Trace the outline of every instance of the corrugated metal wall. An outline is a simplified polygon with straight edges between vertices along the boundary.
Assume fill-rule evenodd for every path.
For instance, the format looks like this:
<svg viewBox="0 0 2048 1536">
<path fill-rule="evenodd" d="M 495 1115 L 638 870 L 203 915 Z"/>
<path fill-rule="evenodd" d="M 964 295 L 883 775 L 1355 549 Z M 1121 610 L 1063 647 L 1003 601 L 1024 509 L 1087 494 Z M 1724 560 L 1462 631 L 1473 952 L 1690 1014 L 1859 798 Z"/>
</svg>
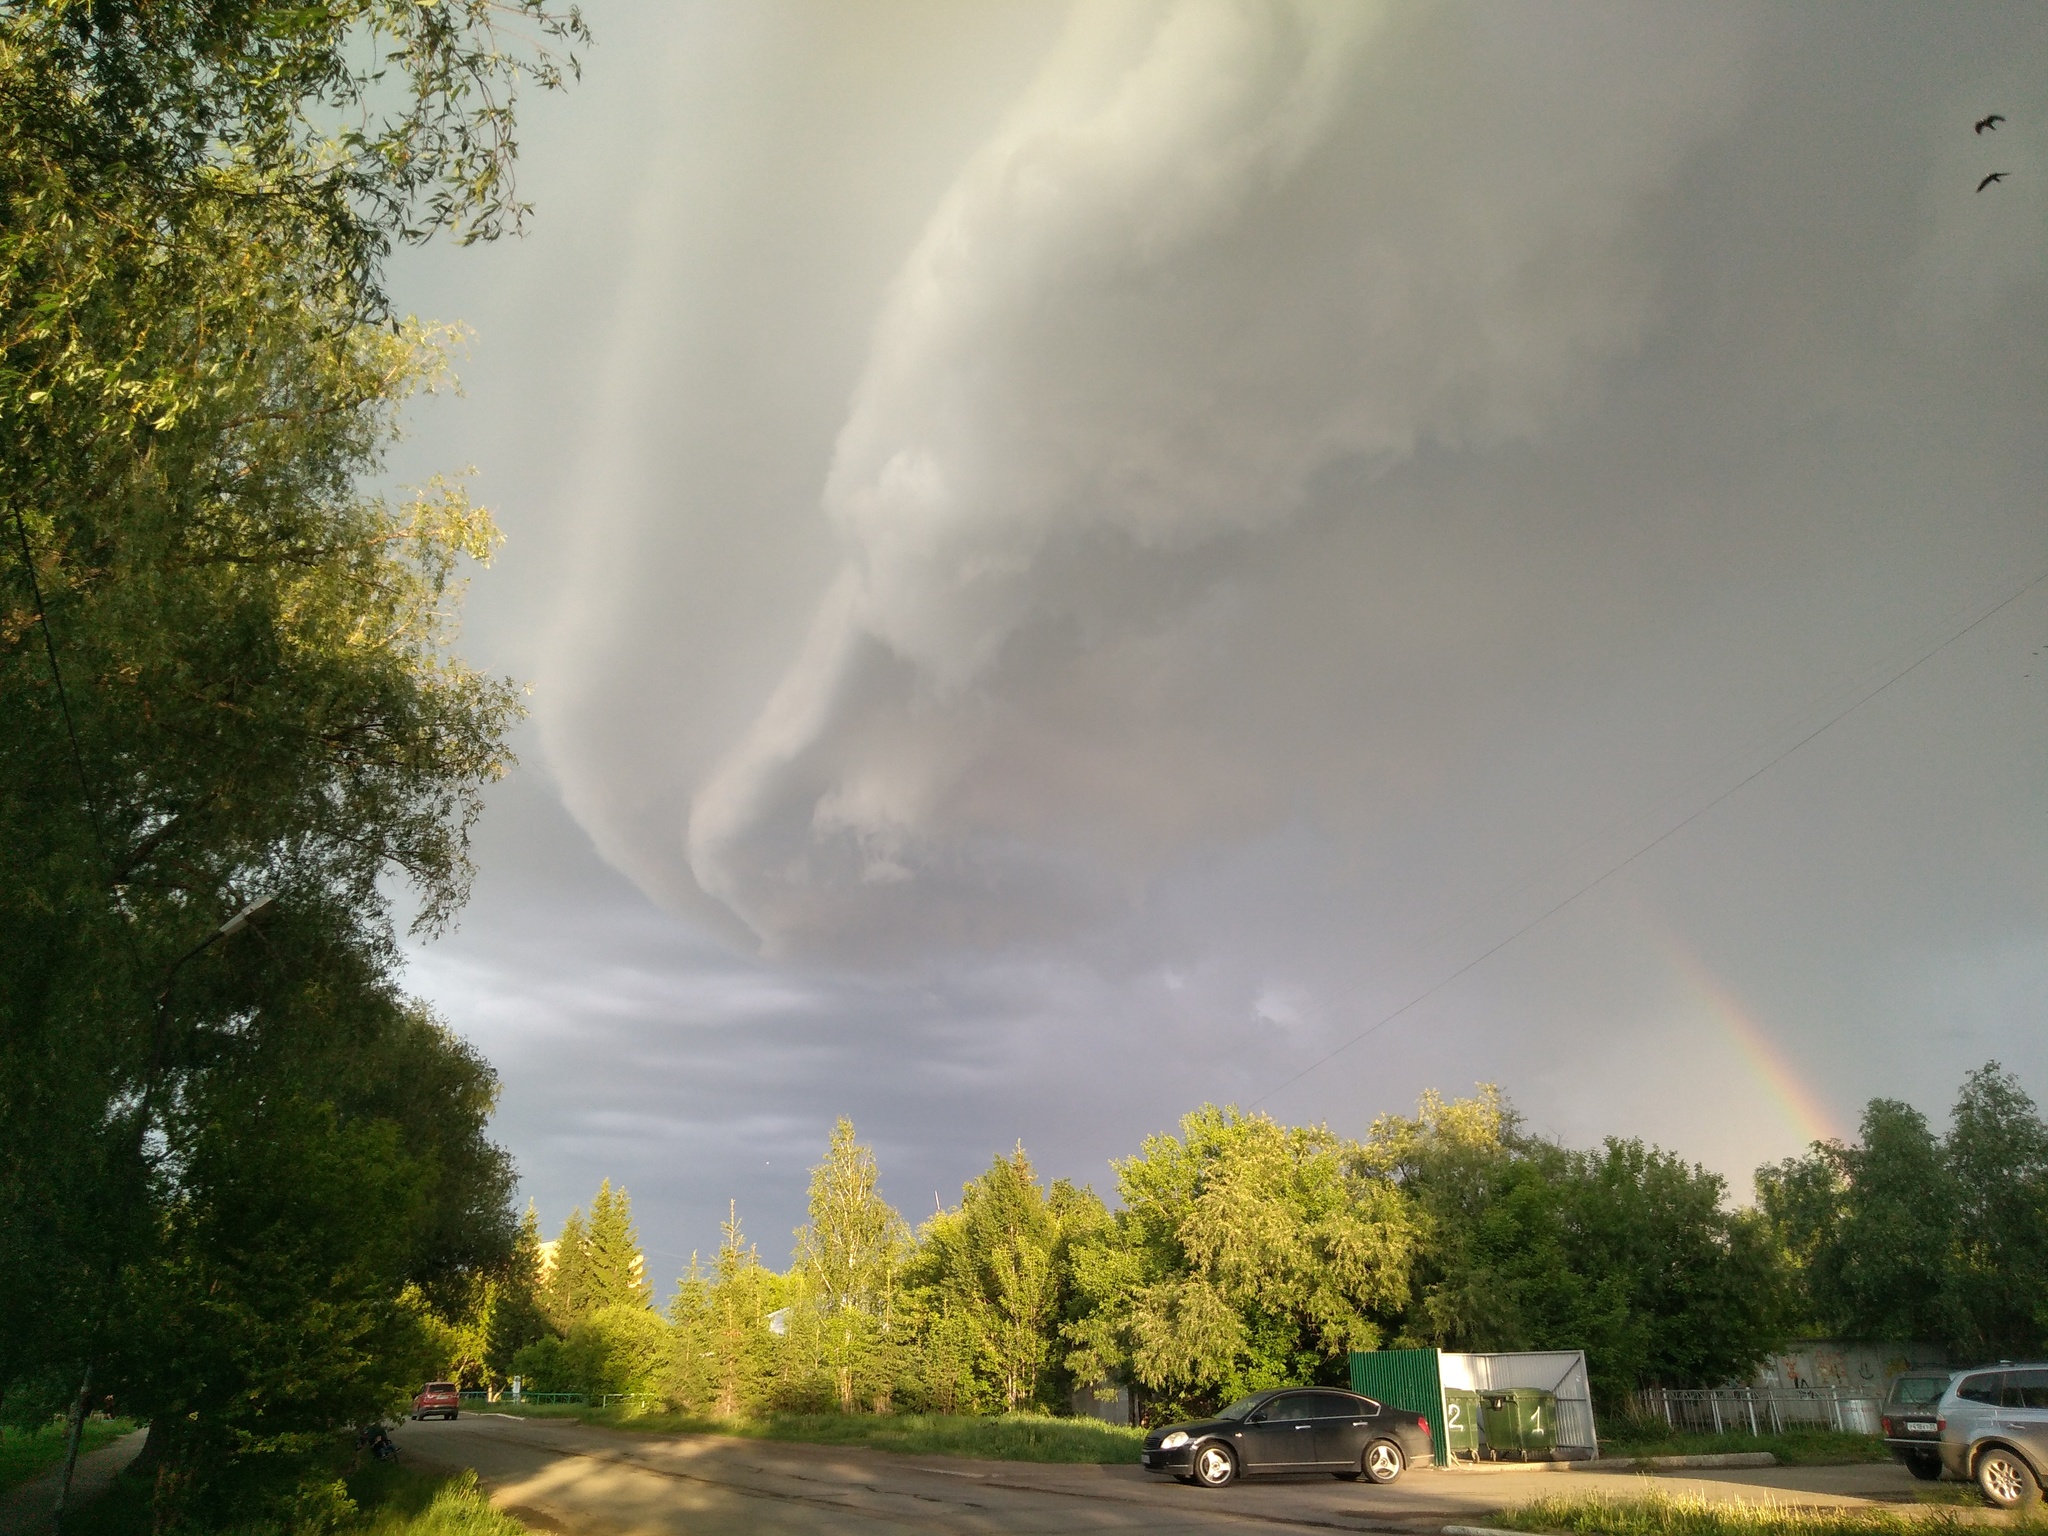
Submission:
<svg viewBox="0 0 2048 1536">
<path fill-rule="evenodd" d="M 1439 1359 L 1439 1374 L 1444 1387 L 1486 1390 L 1528 1386 L 1553 1392 L 1558 1410 L 1557 1445 L 1562 1449 L 1579 1450 L 1597 1456 L 1598 1442 L 1585 1358 L 1582 1351 L 1535 1351 L 1463 1354 L 1444 1352 Z"/>
<path fill-rule="evenodd" d="M 1349 1357 L 1352 1390 L 1388 1405 L 1425 1415 L 1430 1423 L 1435 1457 L 1439 1467 L 1448 1464 L 1445 1418 L 1437 1351 L 1431 1349 L 1352 1352 Z"/>
</svg>

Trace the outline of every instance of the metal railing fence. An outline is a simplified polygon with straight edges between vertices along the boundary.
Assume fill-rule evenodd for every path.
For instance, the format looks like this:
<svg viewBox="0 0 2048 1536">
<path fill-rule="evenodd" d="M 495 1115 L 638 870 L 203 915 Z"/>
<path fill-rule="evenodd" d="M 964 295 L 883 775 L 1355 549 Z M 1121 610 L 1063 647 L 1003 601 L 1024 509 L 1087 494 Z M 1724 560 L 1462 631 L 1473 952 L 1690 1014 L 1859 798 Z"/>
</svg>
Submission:
<svg viewBox="0 0 2048 1536">
<path fill-rule="evenodd" d="M 1783 1434 L 1788 1427 L 1818 1427 L 1853 1433 L 1878 1434 L 1880 1399 L 1872 1394 L 1832 1388 L 1743 1388 L 1687 1389 L 1645 1388 L 1636 1393 L 1638 1410 L 1645 1417 L 1663 1419 L 1671 1429 L 1708 1433 Z"/>
</svg>

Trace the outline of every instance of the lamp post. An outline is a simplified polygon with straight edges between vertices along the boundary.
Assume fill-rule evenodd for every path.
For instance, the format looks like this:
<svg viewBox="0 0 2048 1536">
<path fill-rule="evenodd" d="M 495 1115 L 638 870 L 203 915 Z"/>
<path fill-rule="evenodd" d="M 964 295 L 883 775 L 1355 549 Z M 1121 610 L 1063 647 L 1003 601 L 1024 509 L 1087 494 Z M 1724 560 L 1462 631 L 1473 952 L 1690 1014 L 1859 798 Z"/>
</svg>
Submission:
<svg viewBox="0 0 2048 1536">
<path fill-rule="evenodd" d="M 138 1158 L 149 1122 L 150 1109 L 163 1067 L 163 1055 L 169 1027 L 172 987 L 181 968 L 222 940 L 238 934 L 273 908 L 275 895 L 265 893 L 228 918 L 169 966 L 155 1001 L 151 1043 L 138 1115 L 137 1146 Z M 76 1465 L 93 1372 L 93 1360 L 88 1356 L 70 1418 L 65 1459 L 52 1516 L 54 1526 L 61 1529 Z"/>
</svg>

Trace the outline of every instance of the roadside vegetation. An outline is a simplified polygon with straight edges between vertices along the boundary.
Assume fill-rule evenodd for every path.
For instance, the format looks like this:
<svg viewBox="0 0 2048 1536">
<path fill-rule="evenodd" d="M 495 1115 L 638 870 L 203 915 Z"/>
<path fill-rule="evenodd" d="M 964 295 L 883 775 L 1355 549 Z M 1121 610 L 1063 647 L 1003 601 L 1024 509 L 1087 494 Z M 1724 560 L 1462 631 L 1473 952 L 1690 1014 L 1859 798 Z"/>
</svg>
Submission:
<svg viewBox="0 0 2048 1536">
<path fill-rule="evenodd" d="M 1115 1206 L 1084 1186 L 1041 1180 L 1021 1147 L 1004 1155 L 914 1231 L 883 1198 L 874 1156 L 842 1121 L 812 1176 L 810 1215 L 785 1270 L 771 1269 L 730 1211 L 715 1254 L 691 1261 L 662 1308 L 641 1267 L 628 1196 L 608 1183 L 563 1225 L 547 1266 L 531 1212 L 490 1326 L 471 1330 L 457 1368 L 471 1386 L 521 1379 L 532 1392 L 641 1395 L 696 1419 L 764 1421 L 776 1415 L 1067 1413 L 1076 1391 L 1106 1380 L 1132 1389 L 1146 1423 L 1193 1416 L 1256 1388 L 1298 1382 L 1344 1383 L 1350 1349 L 1424 1346 L 1457 1350 L 1586 1349 L 1605 1445 L 1636 1456 L 1768 1449 L 1789 1464 L 1884 1459 L 1874 1438 L 1811 1429 L 1764 1437 L 1690 1435 L 1635 1420 L 1635 1388 L 1741 1381 L 1788 1336 L 1936 1339 L 1964 1359 L 2039 1351 L 2048 1322 L 2048 1128 L 2012 1076 L 1992 1063 L 1966 1076 L 1945 1136 L 1903 1105 L 1872 1101 L 1860 1145 L 1825 1144 L 1758 1173 L 1758 1205 L 1733 1209 L 1720 1177 L 1637 1140 L 1577 1151 L 1528 1133 L 1507 1101 L 1489 1088 L 1461 1101 L 1426 1095 L 1415 1117 L 1382 1116 L 1361 1140 L 1207 1105 L 1115 1164 Z M 1924 1178 L 1966 1210 L 2020 1212 L 1973 1226 L 1913 1193 Z"/>
<path fill-rule="evenodd" d="M 437 1472 L 403 1464 L 373 1464 L 350 1469 L 341 1450 L 326 1447 L 305 1456 L 287 1495 L 276 1500 L 270 1510 L 212 1529 L 220 1536 L 531 1536 L 524 1525 L 493 1507 L 472 1472 Z M 153 1536 L 151 1478 L 127 1474 L 104 1496 L 66 1518 L 66 1536 Z"/>
<path fill-rule="evenodd" d="M 1617 1417 L 1600 1424 L 1601 1450 L 1604 1457 L 1634 1457 L 1769 1452 L 1783 1465 L 1818 1465 L 1884 1462 L 1892 1458 L 1881 1437 L 1820 1428 L 1790 1429 L 1783 1433 L 1753 1436 L 1744 1431 L 1717 1434 L 1674 1432 L 1663 1420 Z"/>
<path fill-rule="evenodd" d="M 558 1418 L 637 1433 L 714 1433 L 769 1440 L 854 1446 L 913 1455 L 942 1455 L 1024 1462 L 1128 1464 L 1135 1460 L 1145 1432 L 1083 1417 L 1057 1417 L 1041 1414 L 961 1415 L 906 1413 L 851 1415 L 837 1413 L 765 1415 L 726 1419 L 663 1411 L 635 1411 L 624 1408 L 500 1403 L 490 1409 L 532 1418 Z"/>
<path fill-rule="evenodd" d="M 1504 1511 L 1493 1521 L 1504 1529 L 1574 1536 L 1942 1536 L 1978 1529 L 1945 1507 L 1911 1512 L 1866 1508 L 1832 1508 L 1764 1503 L 1709 1502 L 1701 1498 L 1656 1496 L 1615 1500 L 1596 1496 L 1564 1496 L 1542 1499 Z"/>
<path fill-rule="evenodd" d="M 384 259 L 399 242 L 487 239 L 517 227 L 512 104 L 518 90 L 561 83 L 583 26 L 544 0 L 305 0 L 288 6 L 196 0 L 9 0 L 0 10 L 0 849 L 0 1420 L 43 1452 L 43 1425 L 107 1401 L 150 1423 L 151 1526 L 159 1531 L 321 1523 L 297 1476 L 326 1434 L 383 1413 L 446 1356 L 445 1335 L 512 1261 L 511 1162 L 488 1137 L 496 1074 L 402 988 L 399 930 L 436 931 L 467 896 L 469 832 L 520 711 L 516 687 L 466 666 L 452 644 L 465 571 L 495 547 L 491 518 L 453 481 L 380 488 L 408 399 L 447 386 L 452 330 L 411 320 L 383 291 Z"/>
<path fill-rule="evenodd" d="M 69 1425 L 61 1419 L 53 1419 L 39 1426 L 24 1428 L 0 1425 L 0 1493 L 17 1486 L 61 1463 L 65 1454 Z M 88 1419 L 82 1429 L 80 1452 L 82 1456 L 132 1432 L 137 1427 L 131 1420 L 117 1419 Z"/>
</svg>

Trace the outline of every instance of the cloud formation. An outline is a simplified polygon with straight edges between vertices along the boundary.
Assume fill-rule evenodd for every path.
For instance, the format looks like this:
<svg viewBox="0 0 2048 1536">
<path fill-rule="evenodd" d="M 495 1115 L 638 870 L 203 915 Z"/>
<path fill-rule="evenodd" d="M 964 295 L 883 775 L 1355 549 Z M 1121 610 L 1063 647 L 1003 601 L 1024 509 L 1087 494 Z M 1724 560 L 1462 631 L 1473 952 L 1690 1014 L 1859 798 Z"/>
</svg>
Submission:
<svg viewBox="0 0 2048 1536">
<path fill-rule="evenodd" d="M 1048 1170 L 1085 1179 L 1202 1099 L 1236 1099 L 1354 1131 L 1426 1088 L 1499 1080 L 1545 1132 L 1648 1135 L 1735 1178 L 1886 1093 L 1940 1113 L 1962 1068 L 1995 1054 L 2042 1083 L 2048 870 L 2048 586 L 2006 610 L 1753 779 L 1836 712 L 2048 564 L 2048 121 L 2021 110 L 2048 54 L 2048 15 L 2016 10 L 1529 4 L 1444 8 L 906 0 L 606 1 L 588 91 L 544 109 L 522 163 L 542 215 L 530 242 L 417 257 L 408 300 L 477 326 L 468 397 L 421 440 L 425 468 L 478 461 L 511 540 L 470 604 L 476 660 L 535 681 L 535 741 L 482 828 L 478 896 L 461 934 L 421 958 L 420 986 L 507 1071 L 503 1126 L 552 1222 L 607 1174 L 627 1180 L 672 1249 L 711 1242 L 733 1196 L 772 1252 L 838 1112 L 878 1139 L 892 1195 L 919 1211 L 1021 1136 Z M 1568 906 L 1561 901 L 1746 779 L 1747 785 Z M 2005 109 L 1997 145 L 1968 124 Z"/>
<path fill-rule="evenodd" d="M 1017 701 L 1091 687 L 1089 671 L 1134 642 L 1156 650 L 1155 688 L 1182 688 L 1175 636 L 1226 644 L 1211 589 L 1187 591 L 1187 557 L 1222 542 L 1256 539 L 1302 514 L 1317 477 L 1339 464 L 1374 470 L 1429 445 L 1476 452 L 1532 437 L 1598 395 L 1600 367 L 1636 347 L 1655 285 L 1639 234 L 1641 204 L 1737 102 L 1746 27 L 1731 11 L 1632 12 L 1606 18 L 1394 15 L 1375 5 L 1182 3 L 1078 8 L 1023 97 L 949 187 L 890 289 L 823 487 L 822 507 L 843 551 L 795 658 L 738 739 L 692 790 L 685 843 L 690 874 L 772 948 L 891 946 L 978 931 L 993 939 L 1073 919 L 1101 895 L 1100 823 L 1156 819 L 1164 761 L 1129 761 L 1121 774 L 1017 775 Z M 1271 802 L 1275 764 L 1218 768 L 1213 787 L 1182 785 L 1173 820 L 1190 829 L 1242 811 L 1248 780 Z M 1552 67 L 1532 81 L 1530 47 Z"/>
</svg>

